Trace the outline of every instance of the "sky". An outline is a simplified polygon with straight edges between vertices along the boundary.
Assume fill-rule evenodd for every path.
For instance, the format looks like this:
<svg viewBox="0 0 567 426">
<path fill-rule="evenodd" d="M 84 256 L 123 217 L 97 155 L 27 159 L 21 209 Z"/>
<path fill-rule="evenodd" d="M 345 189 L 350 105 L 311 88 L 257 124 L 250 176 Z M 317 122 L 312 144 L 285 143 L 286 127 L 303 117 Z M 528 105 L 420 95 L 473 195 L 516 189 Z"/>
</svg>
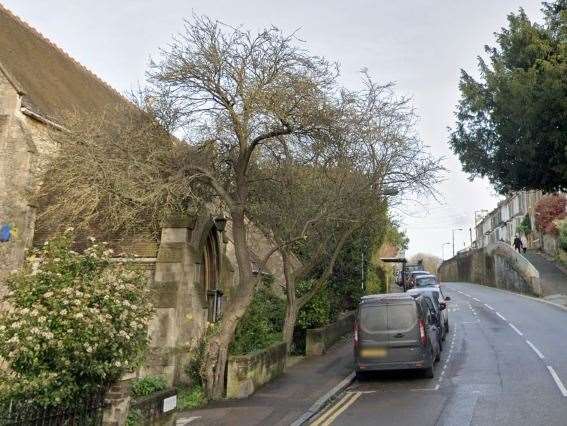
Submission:
<svg viewBox="0 0 567 426">
<path fill-rule="evenodd" d="M 341 84 L 352 89 L 360 87 L 360 69 L 366 67 L 376 82 L 395 82 L 398 94 L 411 97 L 419 118 L 416 129 L 418 135 L 436 156 L 443 157 L 447 172 L 444 180 L 438 187 L 439 197 L 416 200 L 408 197 L 392 212 L 411 240 L 407 255 L 423 252 L 448 257 L 451 253 L 452 230 L 461 228 L 455 233 L 455 251 L 470 244 L 469 230 L 473 225 L 475 211 L 494 209 L 499 198 L 487 181 L 479 179 L 470 182 L 448 145 L 448 128 L 454 124 L 454 110 L 459 98 L 458 83 L 461 68 L 477 75 L 477 56 L 483 54 L 483 47 L 494 42 L 493 33 L 506 24 L 506 15 L 522 7 L 532 19 L 541 20 L 540 0 L 308 0 L 119 0 L 0 0 L 7 7 L 119 91 L 126 92 L 143 83 L 148 61 L 159 56 L 159 47 L 166 47 L 173 34 L 183 31 L 183 18 L 196 14 L 205 15 L 230 25 L 257 30 L 273 25 L 287 32 L 297 31 L 298 36 L 313 54 L 324 56 L 341 64 Z"/>
</svg>

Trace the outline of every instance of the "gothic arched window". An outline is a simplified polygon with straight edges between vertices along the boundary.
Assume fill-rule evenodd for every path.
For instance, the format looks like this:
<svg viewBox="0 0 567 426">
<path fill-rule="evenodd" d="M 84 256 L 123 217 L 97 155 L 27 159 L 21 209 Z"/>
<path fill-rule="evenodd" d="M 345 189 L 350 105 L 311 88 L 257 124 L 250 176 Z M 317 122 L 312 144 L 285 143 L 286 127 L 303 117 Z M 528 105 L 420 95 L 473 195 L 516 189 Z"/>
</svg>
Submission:
<svg viewBox="0 0 567 426">
<path fill-rule="evenodd" d="M 201 262 L 201 284 L 207 300 L 208 312 L 208 317 L 210 322 L 215 322 L 220 318 L 222 311 L 222 292 L 219 288 L 220 260 L 218 241 L 216 229 L 214 227 L 209 233 L 203 248 Z"/>
</svg>

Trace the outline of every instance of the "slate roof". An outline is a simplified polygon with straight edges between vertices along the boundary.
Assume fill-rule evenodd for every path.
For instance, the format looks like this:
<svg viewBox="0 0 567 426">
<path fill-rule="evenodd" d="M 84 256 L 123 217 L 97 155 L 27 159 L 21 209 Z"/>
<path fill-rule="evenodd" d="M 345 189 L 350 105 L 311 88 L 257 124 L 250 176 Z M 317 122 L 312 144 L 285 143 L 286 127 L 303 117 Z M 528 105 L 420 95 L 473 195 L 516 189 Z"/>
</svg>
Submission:
<svg viewBox="0 0 567 426">
<path fill-rule="evenodd" d="M 57 121 L 66 112 L 77 110 L 83 112 L 97 112 L 113 105 L 126 105 L 130 103 L 116 91 L 33 28 L 0 4 L 0 69 L 23 97 L 22 106 L 44 118 Z"/>
</svg>

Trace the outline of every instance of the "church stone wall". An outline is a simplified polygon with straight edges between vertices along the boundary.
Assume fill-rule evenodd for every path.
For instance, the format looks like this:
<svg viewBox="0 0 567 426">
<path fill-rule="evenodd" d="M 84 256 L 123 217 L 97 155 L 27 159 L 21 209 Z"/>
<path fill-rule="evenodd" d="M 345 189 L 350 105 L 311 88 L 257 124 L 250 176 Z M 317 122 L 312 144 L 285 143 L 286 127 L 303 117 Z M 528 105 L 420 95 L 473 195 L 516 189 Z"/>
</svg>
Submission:
<svg viewBox="0 0 567 426">
<path fill-rule="evenodd" d="M 25 257 L 25 251 L 32 245 L 36 215 L 36 210 L 33 202 L 34 194 L 39 189 L 41 174 L 49 155 L 53 149 L 53 145 L 50 141 L 49 132 L 53 130 L 43 123 L 27 116 L 21 112 L 21 97 L 0 71 L 0 226 L 7 224 L 12 227 L 12 239 L 8 242 L 0 243 L 0 292 L 2 292 L 2 284 L 9 272 L 20 267 Z"/>
<path fill-rule="evenodd" d="M 34 153 L 34 146 L 31 134 L 27 128 L 25 120 L 19 113 L 19 95 L 1 72 L 0 75 L 0 225 L 9 224 L 13 229 L 13 238 L 8 242 L 0 243 L 0 284 L 10 271 L 19 267 L 24 259 L 24 251 L 30 241 L 30 230 L 33 220 L 33 216 L 29 204 L 29 196 L 31 189 L 31 181 L 30 170 Z"/>
</svg>

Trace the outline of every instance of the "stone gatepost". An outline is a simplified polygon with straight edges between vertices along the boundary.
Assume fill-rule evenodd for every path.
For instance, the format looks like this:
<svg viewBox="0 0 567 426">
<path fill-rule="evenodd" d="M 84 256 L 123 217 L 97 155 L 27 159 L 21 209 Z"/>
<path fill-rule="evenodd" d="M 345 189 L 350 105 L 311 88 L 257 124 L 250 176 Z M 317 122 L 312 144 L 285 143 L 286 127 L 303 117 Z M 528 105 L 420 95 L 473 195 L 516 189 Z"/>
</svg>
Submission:
<svg viewBox="0 0 567 426">
<path fill-rule="evenodd" d="M 158 251 L 153 285 L 154 303 L 156 314 L 149 327 L 150 346 L 145 368 L 147 374 L 159 374 L 166 378 L 170 386 L 174 383 L 177 373 L 177 360 L 179 340 L 179 306 L 182 302 L 181 298 L 182 288 L 187 279 L 184 265 L 188 260 L 186 255 L 190 234 L 195 224 L 195 217 L 177 217 L 169 220 L 163 225 L 160 244 Z"/>
<path fill-rule="evenodd" d="M 121 426 L 126 424 L 131 398 L 129 392 L 129 381 L 121 381 L 112 385 L 105 398 L 109 405 L 104 411 L 103 416 L 103 426 Z"/>
</svg>

